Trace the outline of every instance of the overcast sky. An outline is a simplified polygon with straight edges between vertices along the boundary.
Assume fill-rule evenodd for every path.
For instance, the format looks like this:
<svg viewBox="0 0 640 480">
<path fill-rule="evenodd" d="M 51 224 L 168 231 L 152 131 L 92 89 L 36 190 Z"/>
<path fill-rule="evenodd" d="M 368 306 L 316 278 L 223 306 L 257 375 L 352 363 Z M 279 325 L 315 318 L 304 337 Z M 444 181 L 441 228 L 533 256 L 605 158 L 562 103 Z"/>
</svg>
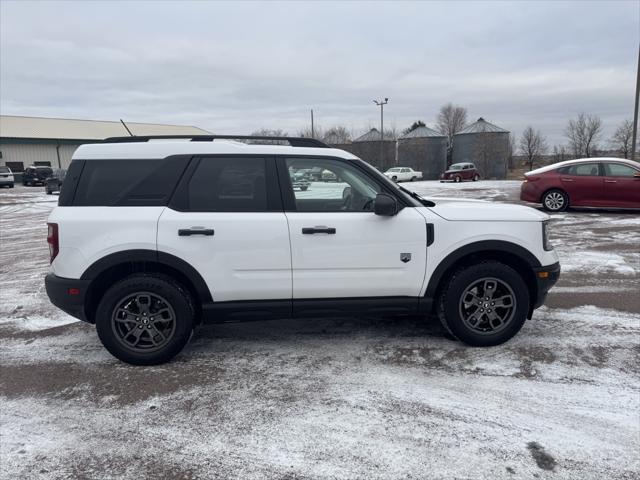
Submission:
<svg viewBox="0 0 640 480">
<path fill-rule="evenodd" d="M 470 121 L 480 116 L 519 135 L 527 124 L 542 130 L 551 144 L 564 143 L 563 132 L 567 119 L 583 111 L 602 116 L 607 137 L 623 119 L 632 117 L 640 27 L 640 1 L 531 2 L 326 2 L 246 3 L 202 2 L 22 2 L 1 0 L 0 5 L 0 110 L 2 114 L 192 124 L 217 133 L 248 133 L 260 127 L 282 129 L 292 134 L 309 125 L 309 109 L 314 108 L 316 123 L 326 128 L 340 123 L 357 132 L 379 124 L 379 109 L 371 100 L 389 96 L 384 125 L 394 125 L 400 130 L 419 118 L 431 126 L 441 105 L 450 101 L 468 108 Z"/>
</svg>

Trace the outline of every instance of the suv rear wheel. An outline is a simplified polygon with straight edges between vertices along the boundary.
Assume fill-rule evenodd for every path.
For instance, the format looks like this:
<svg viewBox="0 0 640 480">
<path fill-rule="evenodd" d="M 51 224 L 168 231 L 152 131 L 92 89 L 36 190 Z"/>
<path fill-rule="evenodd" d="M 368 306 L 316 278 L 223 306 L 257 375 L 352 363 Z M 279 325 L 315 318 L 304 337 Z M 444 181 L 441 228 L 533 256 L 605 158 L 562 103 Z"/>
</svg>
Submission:
<svg viewBox="0 0 640 480">
<path fill-rule="evenodd" d="M 523 327 L 529 308 L 529 293 L 525 282 L 517 272 L 507 265 L 493 261 L 487 261 L 462 268 L 455 272 L 446 285 L 439 299 L 439 317 L 443 325 L 454 337 L 468 345 L 475 346 L 492 346 L 501 344 L 512 338 Z"/>
<path fill-rule="evenodd" d="M 167 362 L 180 352 L 189 340 L 193 330 L 194 320 L 194 306 L 190 295 L 184 288 L 169 277 L 151 274 L 135 274 L 115 283 L 103 296 L 96 310 L 96 326 L 98 335 L 105 348 L 118 359 L 131 364 L 140 365 L 153 365 Z"/>
</svg>

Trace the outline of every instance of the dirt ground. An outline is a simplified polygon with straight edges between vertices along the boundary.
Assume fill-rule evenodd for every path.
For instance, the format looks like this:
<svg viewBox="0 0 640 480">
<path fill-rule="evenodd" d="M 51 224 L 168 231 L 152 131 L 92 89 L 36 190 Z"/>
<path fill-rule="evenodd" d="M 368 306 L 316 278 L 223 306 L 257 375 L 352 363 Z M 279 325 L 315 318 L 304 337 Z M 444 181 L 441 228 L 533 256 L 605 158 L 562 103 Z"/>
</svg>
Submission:
<svg viewBox="0 0 640 480">
<path fill-rule="evenodd" d="M 571 211 L 553 216 L 552 238 L 561 258 L 563 275 L 543 306 L 510 343 L 489 349 L 469 348 L 446 338 L 436 321 L 420 318 L 339 318 L 261 322 L 204 327 L 197 330 L 188 348 L 172 363 L 158 367 L 133 367 L 117 361 L 101 347 L 93 327 L 76 321 L 48 304 L 42 280 L 48 268 L 45 220 L 56 199 L 34 187 L 0 190 L 0 479 L 116 478 L 327 479 L 337 478 L 490 479 L 640 479 L 640 212 Z M 425 196 L 459 196 L 497 201 L 517 201 L 519 181 L 481 182 L 458 185 L 423 181 L 408 185 Z"/>
</svg>

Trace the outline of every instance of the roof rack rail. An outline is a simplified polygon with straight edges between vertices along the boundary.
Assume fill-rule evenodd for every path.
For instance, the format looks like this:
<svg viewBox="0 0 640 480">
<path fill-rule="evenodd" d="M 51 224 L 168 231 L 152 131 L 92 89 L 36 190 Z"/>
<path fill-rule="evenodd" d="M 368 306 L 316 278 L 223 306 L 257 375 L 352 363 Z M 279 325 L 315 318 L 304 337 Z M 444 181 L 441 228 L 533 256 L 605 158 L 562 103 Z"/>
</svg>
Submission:
<svg viewBox="0 0 640 480">
<path fill-rule="evenodd" d="M 313 138 L 278 136 L 262 136 L 240 135 L 153 135 L 151 136 L 139 136 L 117 137 L 112 137 L 104 139 L 101 143 L 126 143 L 147 142 L 150 140 L 188 139 L 193 142 L 211 142 L 215 140 L 253 140 L 276 141 L 287 141 L 291 147 L 332 148 L 324 142 Z"/>
</svg>

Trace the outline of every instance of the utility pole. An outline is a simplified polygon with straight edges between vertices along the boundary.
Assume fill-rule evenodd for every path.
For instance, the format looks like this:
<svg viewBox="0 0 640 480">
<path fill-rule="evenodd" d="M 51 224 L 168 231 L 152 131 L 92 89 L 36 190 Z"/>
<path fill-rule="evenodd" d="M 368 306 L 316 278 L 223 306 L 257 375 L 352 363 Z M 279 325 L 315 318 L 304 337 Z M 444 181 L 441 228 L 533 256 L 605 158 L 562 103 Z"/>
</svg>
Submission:
<svg viewBox="0 0 640 480">
<path fill-rule="evenodd" d="M 314 123 L 314 118 L 313 109 L 311 109 L 311 137 L 314 138 L 315 138 Z"/>
<path fill-rule="evenodd" d="M 632 142 L 631 159 L 635 161 L 636 148 L 636 144 L 638 128 L 638 112 L 640 100 L 640 46 L 639 44 L 638 55 L 638 63 L 637 70 L 636 89 L 635 95 L 634 116 L 632 138 Z"/>
<path fill-rule="evenodd" d="M 388 102 L 388 98 L 385 97 L 384 101 L 380 100 L 381 101 L 373 100 L 376 105 L 380 106 L 381 116 L 380 130 L 381 150 L 380 156 L 381 168 L 385 168 L 384 161 L 384 140 L 383 121 L 383 117 L 384 107 Z"/>
</svg>

